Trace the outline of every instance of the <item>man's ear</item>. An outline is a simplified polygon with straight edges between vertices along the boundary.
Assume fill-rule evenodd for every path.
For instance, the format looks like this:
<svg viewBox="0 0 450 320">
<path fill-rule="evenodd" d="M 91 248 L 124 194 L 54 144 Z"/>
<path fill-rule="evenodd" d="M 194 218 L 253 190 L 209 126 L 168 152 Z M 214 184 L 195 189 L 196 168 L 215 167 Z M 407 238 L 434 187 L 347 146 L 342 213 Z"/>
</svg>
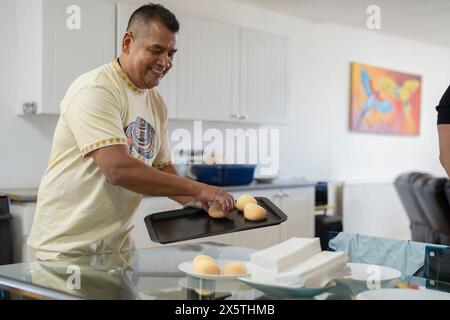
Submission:
<svg viewBox="0 0 450 320">
<path fill-rule="evenodd" d="M 125 53 L 129 54 L 131 46 L 134 40 L 134 37 L 132 32 L 128 31 L 124 34 L 124 36 L 122 40 L 122 52 Z"/>
</svg>

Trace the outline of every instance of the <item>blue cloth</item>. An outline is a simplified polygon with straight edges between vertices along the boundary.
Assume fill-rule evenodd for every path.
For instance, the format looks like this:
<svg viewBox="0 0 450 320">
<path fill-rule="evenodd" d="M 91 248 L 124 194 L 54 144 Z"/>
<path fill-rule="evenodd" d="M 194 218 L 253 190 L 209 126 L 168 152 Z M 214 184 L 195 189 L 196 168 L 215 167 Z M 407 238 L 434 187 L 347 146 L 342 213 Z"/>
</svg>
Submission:
<svg viewBox="0 0 450 320">
<path fill-rule="evenodd" d="M 425 251 L 426 243 L 421 243 L 408 240 L 399 240 L 376 237 L 341 232 L 333 239 L 329 241 L 329 247 L 336 251 L 344 251 L 348 254 L 349 262 L 358 263 L 362 263 L 380 265 L 390 267 L 398 270 L 407 275 L 414 275 L 424 264 Z"/>
</svg>

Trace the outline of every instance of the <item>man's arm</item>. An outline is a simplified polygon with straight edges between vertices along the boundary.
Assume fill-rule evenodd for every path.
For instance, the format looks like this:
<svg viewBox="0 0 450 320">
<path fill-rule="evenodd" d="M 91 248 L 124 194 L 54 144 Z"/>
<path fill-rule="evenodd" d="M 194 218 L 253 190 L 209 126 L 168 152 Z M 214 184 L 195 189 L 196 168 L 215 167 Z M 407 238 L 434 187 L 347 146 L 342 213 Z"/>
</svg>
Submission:
<svg viewBox="0 0 450 320">
<path fill-rule="evenodd" d="M 438 126 L 439 144 L 440 156 L 439 154 L 440 161 L 442 165 L 446 171 L 448 176 L 450 176 L 450 124 L 439 124 Z"/>
<path fill-rule="evenodd" d="M 132 157 L 128 153 L 126 145 L 114 145 L 95 150 L 86 156 L 92 157 L 110 184 L 122 187 L 134 192 L 146 195 L 159 196 L 184 196 L 193 197 L 196 201 L 200 201 L 204 202 L 211 201 L 219 202 L 225 210 L 230 210 L 234 207 L 233 198 L 229 193 L 222 192 L 220 188 L 201 183 L 172 174 L 164 172 L 147 165 L 143 162 Z"/>
<path fill-rule="evenodd" d="M 191 202 L 195 202 L 195 198 L 192 196 L 169 196 L 169 198 L 181 204 L 182 205 L 184 205 Z M 173 165 L 169 165 L 160 169 L 160 171 L 162 171 L 166 173 L 176 175 L 178 176 L 178 173 Z"/>
</svg>

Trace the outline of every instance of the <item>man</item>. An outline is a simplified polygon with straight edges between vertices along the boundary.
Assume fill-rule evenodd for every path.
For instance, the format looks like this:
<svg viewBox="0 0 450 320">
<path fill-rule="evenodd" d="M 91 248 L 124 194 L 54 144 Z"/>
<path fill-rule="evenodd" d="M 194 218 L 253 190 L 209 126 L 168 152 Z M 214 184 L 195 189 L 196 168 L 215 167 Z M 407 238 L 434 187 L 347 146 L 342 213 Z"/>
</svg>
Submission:
<svg viewBox="0 0 450 320">
<path fill-rule="evenodd" d="M 450 86 L 449 86 L 441 99 L 439 105 L 435 108 L 438 112 L 438 118 L 437 122 L 438 126 L 439 143 L 440 153 L 440 160 L 442 165 L 446 171 L 447 175 L 450 176 Z"/>
<path fill-rule="evenodd" d="M 167 134 L 167 111 L 163 100 L 154 88 L 172 67 L 172 60 L 176 50 L 176 37 L 179 27 L 176 17 L 168 10 L 160 5 L 150 4 L 141 7 L 133 13 L 122 41 L 122 53 L 116 61 L 82 75 L 71 84 L 61 104 L 60 117 L 56 128 L 48 167 L 42 179 L 38 194 L 37 208 L 28 244 L 35 249 L 37 257 L 42 260 L 78 255 L 98 254 L 132 249 L 131 231 L 132 227 L 131 218 L 143 195 L 168 196 L 181 204 L 200 200 L 206 209 L 209 202 L 218 201 L 226 211 L 233 207 L 234 201 L 231 195 L 216 187 L 206 185 L 180 177 L 170 162 L 171 155 Z"/>
</svg>

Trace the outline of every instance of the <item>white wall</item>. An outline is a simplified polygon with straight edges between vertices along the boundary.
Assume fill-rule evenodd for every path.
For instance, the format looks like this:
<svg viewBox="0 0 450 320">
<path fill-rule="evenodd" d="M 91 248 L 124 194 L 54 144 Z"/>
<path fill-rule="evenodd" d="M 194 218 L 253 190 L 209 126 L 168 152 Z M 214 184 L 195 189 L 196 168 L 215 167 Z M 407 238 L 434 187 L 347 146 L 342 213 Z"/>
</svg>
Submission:
<svg viewBox="0 0 450 320">
<path fill-rule="evenodd" d="M 371 236 L 375 236 L 399 239 L 411 239 L 411 232 L 409 226 L 409 219 L 396 193 L 393 183 L 350 183 L 343 186 L 343 206 L 344 210 L 343 221 L 343 230 L 350 233 L 359 233 Z"/>
<path fill-rule="evenodd" d="M 281 127 L 281 174 L 285 176 L 306 177 L 312 179 L 365 180 L 390 181 L 397 173 L 410 169 L 425 170 L 435 174 L 444 174 L 438 162 L 438 155 L 434 108 L 450 81 L 450 50 L 434 46 L 383 35 L 378 33 L 337 26 L 314 24 L 249 6 L 223 0 L 169 0 L 161 1 L 178 14 L 232 23 L 242 26 L 285 35 L 291 38 L 289 57 L 289 103 L 292 109 L 291 125 Z M 21 117 L 14 115 L 16 82 L 15 78 L 17 46 L 15 32 L 15 4 L 13 0 L 1 1 L 0 28 L 10 32 L 4 32 L 4 45 L 0 53 L 0 128 L 1 144 L 0 187 L 18 187 L 37 186 L 46 164 L 51 144 L 53 130 L 57 120 L 56 116 Z M 423 82 L 422 92 L 421 133 L 415 137 L 382 136 L 349 132 L 349 68 L 351 60 L 407 72 L 421 74 Z M 171 124 L 172 128 L 184 126 L 183 122 L 177 121 Z M 145 1 L 127 1 L 137 3 Z"/>
<path fill-rule="evenodd" d="M 16 61 L 17 49 L 16 6 L 15 1 L 1 1 L 0 6 L 0 30 L 2 30 L 3 43 L 0 52 L 0 166 L 0 188 L 13 187 L 29 187 L 38 185 L 42 174 L 46 167 L 54 128 L 56 127 L 57 116 L 44 116 L 22 117 L 15 115 L 16 91 L 21 86 L 17 82 L 16 73 L 17 65 Z"/>
</svg>

